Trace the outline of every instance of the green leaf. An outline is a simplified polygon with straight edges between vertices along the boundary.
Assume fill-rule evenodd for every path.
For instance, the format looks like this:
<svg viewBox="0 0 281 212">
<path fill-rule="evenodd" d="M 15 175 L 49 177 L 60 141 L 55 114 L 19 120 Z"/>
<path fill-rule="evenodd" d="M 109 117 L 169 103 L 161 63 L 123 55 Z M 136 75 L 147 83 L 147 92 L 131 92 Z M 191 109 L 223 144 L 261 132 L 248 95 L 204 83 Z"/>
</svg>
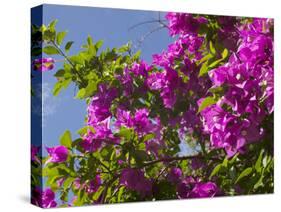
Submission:
<svg viewBox="0 0 281 212">
<path fill-rule="evenodd" d="M 67 42 L 64 49 L 65 49 L 66 53 L 68 53 L 70 49 L 74 42 L 75 41 L 70 41 L 68 42 Z"/>
<path fill-rule="evenodd" d="M 71 82 L 71 78 L 69 79 L 67 79 L 62 81 L 58 81 L 55 85 L 52 92 L 53 92 L 53 95 L 56 96 L 59 94 L 62 88 L 66 89 L 70 83 Z"/>
<path fill-rule="evenodd" d="M 209 60 L 213 58 L 215 56 L 213 55 L 209 53 L 210 54 L 208 54 L 202 58 L 199 62 L 199 64 L 200 64 Z"/>
<path fill-rule="evenodd" d="M 222 63 L 222 59 L 219 59 L 215 61 L 208 66 L 209 69 L 211 69 L 215 68 L 218 64 L 220 64 L 221 61 Z"/>
<path fill-rule="evenodd" d="M 66 31 L 62 31 L 64 32 L 60 32 L 57 34 L 56 41 L 58 45 L 62 45 L 61 44 L 63 41 L 67 33 Z"/>
<path fill-rule="evenodd" d="M 139 49 L 135 54 L 134 54 L 132 59 L 137 60 L 140 58 L 141 52 Z"/>
<path fill-rule="evenodd" d="M 265 171 L 267 172 L 271 172 L 269 171 L 274 168 L 274 163 L 273 159 L 269 156 L 268 155 L 269 159 L 267 161 L 266 165 L 262 165 L 265 167 Z"/>
<path fill-rule="evenodd" d="M 68 191 L 66 191 L 69 189 L 66 189 L 66 190 L 61 192 L 60 197 L 59 196 L 60 200 L 62 200 L 63 202 L 67 202 L 68 200 Z M 69 206 L 65 203 L 65 204 L 60 205 L 61 207 L 65 207 Z"/>
<path fill-rule="evenodd" d="M 124 137 L 126 140 L 130 140 L 132 135 L 132 129 L 124 127 L 121 127 L 121 128 L 118 134 L 120 137 Z"/>
<path fill-rule="evenodd" d="M 54 31 L 48 30 L 48 29 L 44 31 L 42 37 L 44 41 L 54 41 L 55 40 L 56 32 Z"/>
<path fill-rule="evenodd" d="M 210 92 L 214 94 L 221 94 L 224 90 L 224 88 L 220 86 L 216 87 L 212 87 L 208 89 L 208 92 Z"/>
<path fill-rule="evenodd" d="M 128 43 L 124 45 L 119 48 L 118 51 L 119 53 L 123 53 L 128 52 L 131 48 L 131 43 Z"/>
<path fill-rule="evenodd" d="M 88 45 L 91 46 L 93 45 L 93 41 L 91 36 L 89 35 L 88 34 L 87 41 Z"/>
<path fill-rule="evenodd" d="M 143 137 L 142 141 L 143 139 L 143 142 L 153 139 L 155 136 L 155 134 L 151 133 L 147 134 Z"/>
<path fill-rule="evenodd" d="M 65 73 L 65 70 L 64 69 L 60 69 L 53 75 L 56 77 L 63 77 Z"/>
<path fill-rule="evenodd" d="M 229 162 L 230 165 L 233 165 L 236 161 L 239 155 L 239 153 L 238 153 L 234 155 Z"/>
<path fill-rule="evenodd" d="M 210 51 L 214 56 L 216 53 L 216 49 L 215 49 L 213 44 L 211 40 L 210 42 L 209 44 L 210 50 Z"/>
<path fill-rule="evenodd" d="M 63 177 L 60 175 L 48 175 L 46 182 L 46 186 L 50 187 L 54 190 L 57 190 L 58 187 L 57 182 L 58 178 L 59 179 Z"/>
<path fill-rule="evenodd" d="M 146 151 L 142 150 L 135 150 L 134 153 L 135 158 L 137 162 L 147 161 L 149 158 L 149 157 Z"/>
<path fill-rule="evenodd" d="M 43 177 L 58 176 L 59 174 L 58 169 L 56 168 L 50 168 L 47 166 L 45 167 L 44 168 L 42 174 Z"/>
<path fill-rule="evenodd" d="M 227 168 L 228 164 L 228 160 L 227 156 L 226 156 L 222 163 L 222 167 Z"/>
<path fill-rule="evenodd" d="M 75 179 L 76 178 L 70 177 L 66 177 L 68 178 L 64 181 L 63 185 L 64 189 L 66 189 L 72 184 Z"/>
<path fill-rule="evenodd" d="M 210 179 L 218 173 L 219 173 L 220 170 L 222 166 L 221 164 L 218 164 L 213 170 L 210 176 Z"/>
<path fill-rule="evenodd" d="M 60 92 L 63 87 L 61 82 L 57 82 L 54 86 L 53 91 L 52 92 L 54 96 L 57 96 Z"/>
<path fill-rule="evenodd" d="M 228 54 L 229 53 L 227 49 L 224 49 L 222 53 L 222 58 L 223 60 L 227 58 Z"/>
<path fill-rule="evenodd" d="M 84 53 L 81 53 L 85 59 L 85 60 L 89 60 L 88 61 L 94 57 L 95 55 L 96 57 L 97 51 L 97 47 L 96 49 L 95 45 L 90 45 L 92 46 L 88 46 L 87 49 L 88 51 Z"/>
<path fill-rule="evenodd" d="M 100 48 L 103 44 L 103 40 L 99 40 L 95 45 L 95 46 L 97 50 L 100 49 Z"/>
<path fill-rule="evenodd" d="M 69 130 L 66 130 L 60 138 L 60 144 L 70 149 L 72 146 L 72 141 L 71 134 Z"/>
<path fill-rule="evenodd" d="M 43 34 L 47 29 L 46 25 L 42 24 L 41 28 L 40 26 L 40 30 Z"/>
<path fill-rule="evenodd" d="M 81 88 L 78 92 L 76 96 L 76 98 L 81 99 L 82 99 L 92 96 L 97 89 L 97 85 L 99 81 L 100 80 L 96 80 L 94 81 L 92 80 L 91 82 L 90 80 L 86 88 Z"/>
<path fill-rule="evenodd" d="M 206 97 L 202 102 L 199 107 L 198 112 L 199 113 L 206 108 L 216 103 L 217 101 L 212 97 Z"/>
<path fill-rule="evenodd" d="M 84 65 L 85 60 L 82 54 L 78 54 L 78 55 L 71 56 L 70 59 L 71 61 L 77 64 Z"/>
<path fill-rule="evenodd" d="M 43 52 L 48 55 L 51 55 L 60 54 L 59 50 L 55 47 L 53 46 L 46 46 L 43 48 Z"/>
<path fill-rule="evenodd" d="M 82 206 L 84 203 L 87 195 L 85 193 L 85 188 L 84 190 L 83 188 L 79 190 L 78 193 L 77 198 L 74 203 L 76 207 L 77 206 Z"/>
<path fill-rule="evenodd" d="M 208 66 L 208 61 L 204 62 L 206 63 L 203 63 L 200 69 L 198 77 L 199 76 L 200 77 L 204 75 L 205 74 L 207 74 L 209 69 Z"/>
<path fill-rule="evenodd" d="M 117 202 L 121 202 L 123 195 L 123 191 L 124 193 L 125 187 L 123 186 L 119 189 L 118 193 Z"/>
<path fill-rule="evenodd" d="M 225 48 L 221 55 L 223 57 L 215 61 L 208 66 L 210 70 L 211 69 L 215 67 L 225 60 L 227 58 L 228 54 L 228 50 L 226 49 Z"/>
<path fill-rule="evenodd" d="M 261 174 L 257 182 L 255 183 L 254 188 L 255 189 L 256 189 L 261 186 L 263 186 L 264 173 L 264 169 L 262 169 Z"/>
<path fill-rule="evenodd" d="M 262 169 L 262 163 L 263 151 L 262 149 L 257 160 L 255 164 L 255 170 L 259 173 L 261 173 Z"/>
<path fill-rule="evenodd" d="M 55 20 L 54 20 L 49 24 L 48 28 L 53 32 L 55 31 L 55 28 L 58 21 L 56 18 Z"/>
<path fill-rule="evenodd" d="M 101 151 L 100 149 L 100 154 L 104 161 L 105 160 L 110 161 L 110 159 L 112 155 L 113 151 L 115 153 L 113 146 L 105 146 L 104 149 L 103 147 Z"/>
<path fill-rule="evenodd" d="M 80 128 L 77 132 L 81 137 L 88 133 L 90 131 L 93 133 L 95 133 L 95 129 L 91 126 L 87 126 Z"/>
<path fill-rule="evenodd" d="M 89 97 L 93 95 L 97 89 L 97 86 L 99 81 L 97 80 L 93 81 L 89 81 L 89 82 L 86 88 L 86 97 Z"/>
<path fill-rule="evenodd" d="M 80 145 L 83 140 L 84 139 L 78 138 L 72 142 L 72 147 L 79 151 L 83 153 L 85 152 L 84 148 L 80 147 L 82 146 Z"/>
<path fill-rule="evenodd" d="M 249 167 L 244 170 L 243 171 L 238 177 L 236 181 L 235 182 L 236 185 L 242 178 L 249 176 L 252 172 L 254 170 L 250 167 Z"/>
<path fill-rule="evenodd" d="M 81 88 L 77 93 L 75 98 L 82 99 L 83 99 L 86 94 L 86 89 L 85 88 Z"/>
</svg>

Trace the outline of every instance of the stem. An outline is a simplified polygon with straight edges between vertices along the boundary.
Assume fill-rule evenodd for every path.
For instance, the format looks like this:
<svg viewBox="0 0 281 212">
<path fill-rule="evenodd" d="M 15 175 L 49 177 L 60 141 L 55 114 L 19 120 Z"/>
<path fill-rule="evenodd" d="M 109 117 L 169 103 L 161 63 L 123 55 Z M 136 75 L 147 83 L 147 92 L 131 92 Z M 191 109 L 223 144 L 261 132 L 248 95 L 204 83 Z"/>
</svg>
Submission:
<svg viewBox="0 0 281 212">
<path fill-rule="evenodd" d="M 162 29 L 166 27 L 163 25 L 159 26 L 161 27 L 157 27 L 153 29 L 147 33 L 143 36 L 142 35 L 141 39 L 139 39 L 137 48 L 139 48 L 146 39 L 148 37 L 153 33 Z"/>
<path fill-rule="evenodd" d="M 59 51 L 60 55 L 64 57 L 73 68 L 74 74 L 76 74 L 81 83 L 82 86 L 85 87 L 86 87 L 86 83 L 83 80 L 83 78 L 77 70 L 76 71 L 75 64 L 72 63 L 72 62 L 68 57 L 60 48 L 54 41 L 51 41 L 52 45 Z"/>
<path fill-rule="evenodd" d="M 122 186 L 120 184 L 115 190 L 111 196 L 109 200 L 111 200 L 118 192 Z"/>
<path fill-rule="evenodd" d="M 164 167 L 159 173 L 155 180 L 158 181 L 158 180 L 167 169 L 169 167 Z"/>
<path fill-rule="evenodd" d="M 111 180 L 106 183 L 104 191 L 103 191 L 101 200 L 101 204 L 105 203 L 105 201 L 107 193 L 108 188 L 113 182 L 114 184 L 114 181 L 118 179 L 119 175 L 115 175 Z"/>
<path fill-rule="evenodd" d="M 195 158 L 198 159 L 205 159 L 205 157 L 201 155 L 193 155 L 191 156 L 176 157 L 166 158 L 159 159 L 145 163 L 140 167 L 137 168 L 143 168 L 148 166 L 153 165 L 157 163 L 164 162 L 170 162 L 182 160 L 195 159 Z M 221 160 L 218 158 L 210 158 L 208 159 L 215 160 Z"/>
<path fill-rule="evenodd" d="M 95 157 L 93 157 L 95 160 L 97 162 L 108 171 L 108 173 L 112 174 L 112 172 L 109 167 L 108 167 L 101 161 Z"/>
<path fill-rule="evenodd" d="M 201 140 L 199 140 L 199 144 L 201 148 L 203 154 L 206 158 L 207 153 L 205 149 L 205 146 Z"/>
<path fill-rule="evenodd" d="M 139 26 L 146 24 L 153 23 L 157 23 L 157 22 L 161 24 L 162 26 L 166 25 L 167 26 L 164 22 L 166 20 L 162 20 L 161 19 L 157 20 L 150 20 L 141 22 L 134 25 L 129 28 L 129 31 Z"/>
<path fill-rule="evenodd" d="M 168 158 L 164 158 L 148 162 L 139 167 L 134 167 L 138 169 L 153 165 L 157 163 L 164 162 L 170 162 L 182 160 L 193 159 L 197 158 L 201 159 L 205 159 L 205 157 L 201 155 L 194 155 L 190 156 L 176 157 Z M 121 174 L 119 173 L 117 172 L 120 170 L 114 170 L 116 171 L 114 172 L 119 174 L 114 175 L 112 179 L 108 181 L 105 185 L 105 188 L 102 194 L 101 202 L 102 204 L 105 203 L 106 199 L 107 191 L 109 186 L 116 181 Z M 158 179 L 165 171 L 167 167 L 162 170 L 161 171 L 157 178 Z M 208 159 L 215 160 L 221 160 L 218 158 L 210 158 Z M 111 172 L 110 174 L 112 174 Z"/>
</svg>

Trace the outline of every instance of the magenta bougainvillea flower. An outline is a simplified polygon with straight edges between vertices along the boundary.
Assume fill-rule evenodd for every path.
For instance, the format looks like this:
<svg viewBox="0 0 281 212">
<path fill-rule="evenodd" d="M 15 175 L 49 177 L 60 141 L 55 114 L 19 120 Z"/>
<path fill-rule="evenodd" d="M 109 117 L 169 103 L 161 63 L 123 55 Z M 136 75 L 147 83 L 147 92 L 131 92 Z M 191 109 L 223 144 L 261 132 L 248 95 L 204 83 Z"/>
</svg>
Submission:
<svg viewBox="0 0 281 212">
<path fill-rule="evenodd" d="M 219 190 L 217 186 L 214 182 L 201 182 L 199 178 L 195 178 L 191 176 L 189 176 L 179 183 L 178 182 L 177 191 L 179 198 L 197 198 L 214 197 L 214 196 L 219 194 Z"/>
<path fill-rule="evenodd" d="M 40 158 L 39 160 L 38 154 L 40 149 L 41 148 L 33 145 L 31 145 L 31 161 L 35 162 L 39 162 L 40 164 Z"/>
<path fill-rule="evenodd" d="M 185 13 L 177 13 L 169 12 L 168 14 L 167 12 L 166 18 L 169 22 L 169 27 L 170 33 L 172 36 L 178 34 L 196 33 L 199 29 L 201 25 L 206 24 L 207 24 L 208 20 L 206 18 L 202 17 L 194 17 L 193 15 Z"/>
<path fill-rule="evenodd" d="M 125 185 L 128 189 L 133 190 L 139 192 L 142 196 L 146 196 L 151 194 L 152 190 L 152 182 L 144 176 L 144 172 L 142 170 L 138 169 L 125 168 L 127 169 L 123 169 L 120 178 L 120 183 L 121 185 Z"/>
<path fill-rule="evenodd" d="M 201 182 L 196 184 L 195 185 L 191 192 L 189 197 L 192 198 L 202 198 L 211 197 L 215 196 L 218 192 L 218 189 L 216 184 L 212 182 L 202 183 Z"/>
<path fill-rule="evenodd" d="M 253 23 L 251 23 L 240 29 L 240 44 L 238 47 L 238 53 L 231 56 L 226 64 L 210 71 L 209 75 L 214 87 L 224 86 L 227 90 L 218 103 L 207 108 L 201 112 L 203 118 L 204 128 L 210 135 L 210 140 L 213 147 L 218 148 L 224 148 L 229 158 L 238 152 L 243 153 L 247 144 L 261 140 L 265 132 L 261 124 L 266 114 L 271 114 L 273 110 L 273 43 L 272 37 L 269 32 L 270 24 L 266 19 L 254 19 Z M 224 110 L 228 107 L 231 110 Z M 261 104 L 264 100 L 265 104 Z"/>
<path fill-rule="evenodd" d="M 134 62 L 130 70 L 135 76 L 141 76 L 145 78 L 148 76 L 148 72 L 151 70 L 152 66 L 149 66 L 146 62 L 142 61 L 138 62 Z"/>
<path fill-rule="evenodd" d="M 180 80 L 175 70 L 170 69 L 162 72 L 154 73 L 149 76 L 147 80 L 147 84 L 151 90 L 156 90 L 160 91 L 160 95 L 163 101 L 164 107 L 172 109 L 176 101 L 176 95 L 175 91 L 178 86 L 180 82 Z M 158 61 L 157 61 L 156 62 L 160 64 L 162 63 Z"/>
<path fill-rule="evenodd" d="M 44 208 L 52 208 L 57 206 L 57 204 L 55 200 L 55 194 L 50 188 L 46 188 L 43 192 L 39 187 L 37 187 L 32 190 L 32 197 L 31 202 L 34 204 Z"/>
<path fill-rule="evenodd" d="M 113 88 L 109 88 L 108 86 L 104 84 L 100 84 L 96 95 L 92 97 L 91 101 L 88 107 L 88 125 L 91 126 L 95 126 L 95 124 L 104 120 L 111 116 L 110 107 L 112 102 L 117 96 L 117 89 Z"/>
<path fill-rule="evenodd" d="M 102 147 L 103 145 L 110 144 L 115 144 L 119 143 L 119 139 L 114 135 L 111 128 L 110 127 L 110 121 L 111 121 L 110 117 L 109 117 L 104 120 L 90 125 L 90 126 L 94 128 L 94 132 L 90 130 L 88 132 L 83 138 L 83 140 L 80 144 L 85 151 L 90 152 L 96 151 Z"/>
<path fill-rule="evenodd" d="M 80 144 L 85 151 L 90 152 L 96 151 L 104 145 L 104 144 L 109 143 L 113 144 L 118 142 L 118 140 L 113 134 L 111 127 L 110 128 L 111 122 L 112 114 L 110 110 L 111 104 L 113 100 L 117 97 L 117 89 L 113 88 L 109 88 L 106 84 L 100 84 L 96 95 L 92 97 L 91 101 L 88 107 L 88 116 L 87 125 L 93 128 L 94 132 L 90 130 L 88 132 L 83 138 L 83 140 Z"/>
<path fill-rule="evenodd" d="M 138 79 L 142 81 L 146 79 L 148 75 L 152 68 L 152 66 L 150 66 L 146 63 L 143 61 L 138 61 L 140 62 L 135 62 L 130 66 L 126 66 L 123 71 L 123 72 L 115 75 L 116 79 L 117 79 L 121 82 L 122 86 L 122 93 L 123 95 L 128 97 L 132 95 L 134 94 L 132 93 L 144 93 L 147 91 L 147 87 L 146 84 L 144 84 L 139 87 L 134 86 L 134 78 Z"/>
<path fill-rule="evenodd" d="M 73 182 L 73 185 L 75 189 L 79 189 L 81 186 L 81 179 L 80 178 L 76 178 Z"/>
<path fill-rule="evenodd" d="M 68 156 L 69 153 L 67 148 L 64 146 L 54 146 L 56 147 L 48 148 L 48 147 L 46 148 L 50 158 L 48 159 L 46 163 L 50 162 L 54 163 L 58 163 L 65 162 L 67 160 Z"/>
<path fill-rule="evenodd" d="M 52 70 L 54 67 L 55 60 L 52 58 L 41 58 L 37 59 L 34 59 L 32 63 L 32 66 L 33 70 L 43 72 Z"/>
<path fill-rule="evenodd" d="M 116 49 L 109 53 L 102 53 L 95 56 L 101 66 L 95 69 L 91 59 L 85 61 L 83 67 L 78 65 L 82 78 L 75 81 L 80 89 L 85 88 L 82 82 L 87 86 L 91 77 L 87 70 L 105 70 L 97 72 L 97 87 L 91 96 L 86 98 L 87 108 L 86 127 L 79 131 L 82 137 L 76 140 L 72 153 L 65 146 L 57 146 L 47 149 L 49 156 L 47 163 L 61 163 L 60 167 L 66 166 L 78 174 L 70 177 L 71 183 L 67 181 L 67 176 L 60 176 L 53 182 L 59 187 L 70 185 L 73 196 L 72 204 L 95 204 L 131 200 L 153 200 L 173 198 L 183 199 L 213 197 L 225 194 L 246 193 L 243 187 L 247 179 L 254 175 L 267 175 L 271 171 L 259 167 L 257 160 L 266 157 L 271 164 L 271 149 L 262 147 L 261 153 L 257 151 L 255 144 L 269 145 L 262 141 L 270 141 L 272 117 L 274 109 L 273 31 L 273 20 L 258 18 L 215 17 L 176 13 L 168 13 L 166 16 L 167 22 L 162 22 L 168 29 L 173 41 L 166 49 L 153 55 L 151 63 L 136 59 L 137 55 L 133 56 Z M 40 201 L 35 204 L 52 207 L 56 205 L 54 192 L 47 188 L 44 192 L 33 190 Z M 34 70 L 47 71 L 53 69 L 54 61 L 51 57 L 33 61 Z M 240 174 L 252 164 L 256 164 L 252 172 L 246 176 Z M 224 167 L 226 161 L 228 165 L 226 169 L 235 170 L 235 173 L 218 171 L 217 167 Z M 249 193 L 259 192 L 263 185 L 256 184 Z M 32 151 L 32 161 L 36 161 L 38 150 L 34 147 Z M 262 159 L 261 167 L 267 162 Z M 112 197 L 107 192 L 111 192 Z"/>
<path fill-rule="evenodd" d="M 182 170 L 180 168 L 175 167 L 171 168 L 171 169 L 167 177 L 168 180 L 173 183 L 177 183 L 180 182 L 182 175 Z"/>
<path fill-rule="evenodd" d="M 87 193 L 91 194 L 97 191 L 101 185 L 102 183 L 102 182 L 101 178 L 99 174 L 97 174 L 94 179 L 90 181 L 88 185 L 85 186 L 86 190 Z"/>
<path fill-rule="evenodd" d="M 149 116 L 149 112 L 147 108 L 141 108 L 136 110 L 134 114 L 132 114 L 128 111 L 127 111 L 120 109 L 117 110 L 117 119 L 115 123 L 115 127 L 119 128 L 123 126 L 129 128 L 134 128 L 140 137 L 149 133 L 154 133 L 155 137 L 159 138 L 160 134 L 161 127 L 160 125 L 160 121 L 157 117 L 153 119 L 152 120 Z"/>
<path fill-rule="evenodd" d="M 65 181 L 65 178 L 61 178 L 56 181 L 59 188 L 60 187 L 61 187 Z"/>
</svg>

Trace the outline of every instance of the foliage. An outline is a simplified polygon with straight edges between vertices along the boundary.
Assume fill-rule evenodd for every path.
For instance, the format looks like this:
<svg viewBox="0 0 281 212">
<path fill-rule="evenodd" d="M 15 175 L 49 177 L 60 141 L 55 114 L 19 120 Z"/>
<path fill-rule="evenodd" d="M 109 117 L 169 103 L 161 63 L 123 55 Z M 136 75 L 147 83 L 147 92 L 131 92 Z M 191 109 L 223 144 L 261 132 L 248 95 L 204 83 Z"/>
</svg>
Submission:
<svg viewBox="0 0 281 212">
<path fill-rule="evenodd" d="M 42 159 L 42 163 L 33 156 L 33 162 L 43 169 L 43 176 L 47 179 L 46 184 L 51 190 L 39 192 L 39 199 L 47 195 L 48 202 L 33 201 L 44 207 L 55 207 L 53 191 L 61 199 L 61 206 L 169 199 L 194 198 L 246 194 L 273 193 L 273 32 L 273 24 L 271 19 L 259 19 L 167 13 L 169 34 L 176 40 L 161 54 L 153 55 L 153 63 L 149 65 L 140 59 L 140 51 L 133 55 L 130 43 L 118 48 L 101 50 L 102 41 L 94 41 L 90 36 L 77 54 L 67 55 L 75 41 L 64 41 L 68 32 L 56 32 L 56 20 L 47 26 L 33 27 L 34 43 L 32 53 L 37 56 L 38 42 L 43 42 L 43 52 L 49 56 L 58 55 L 64 59 L 63 67 L 54 74 L 57 80 L 52 93 L 56 96 L 72 82 L 79 88 L 75 98 L 86 101 L 88 106 L 85 126 L 78 130 L 79 138 L 75 140 L 67 129 L 60 138 L 60 146 L 47 148 L 49 156 Z M 197 153 L 181 156 L 180 143 L 193 146 Z M 53 67 L 40 65 L 37 69 L 50 71 Z M 36 187 L 36 176 L 33 187 Z M 68 199 L 71 194 L 74 198 Z"/>
</svg>

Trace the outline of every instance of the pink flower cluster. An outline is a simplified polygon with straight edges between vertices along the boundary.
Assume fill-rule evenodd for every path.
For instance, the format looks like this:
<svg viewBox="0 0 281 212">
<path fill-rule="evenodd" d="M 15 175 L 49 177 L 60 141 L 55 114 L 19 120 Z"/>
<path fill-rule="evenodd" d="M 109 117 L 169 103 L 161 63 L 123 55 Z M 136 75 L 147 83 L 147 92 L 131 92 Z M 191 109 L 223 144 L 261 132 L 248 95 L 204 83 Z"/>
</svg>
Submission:
<svg viewBox="0 0 281 212">
<path fill-rule="evenodd" d="M 224 148 L 229 158 L 238 152 L 243 153 L 247 144 L 254 142 L 260 141 L 262 137 L 266 132 L 262 125 L 265 116 L 270 115 L 273 111 L 273 39 L 270 30 L 272 23 L 266 19 L 254 19 L 253 22 L 246 25 L 240 28 L 240 38 L 237 52 L 233 52 L 227 63 L 209 72 L 209 76 L 214 87 L 224 87 L 225 92 L 218 102 L 218 103 L 207 108 L 201 112 L 203 119 L 205 132 L 210 134 L 211 145 L 215 148 Z"/>
<path fill-rule="evenodd" d="M 114 133 L 123 127 L 133 129 L 140 139 L 147 134 L 154 134 L 153 138 L 145 142 L 146 150 L 151 153 L 157 158 L 159 149 L 165 148 L 164 131 L 171 127 L 177 128 L 181 139 L 187 134 L 196 134 L 197 138 L 203 141 L 210 140 L 210 148 L 219 149 L 224 149 L 229 158 L 238 153 L 244 153 L 249 143 L 260 141 L 266 132 L 262 125 L 264 118 L 273 113 L 273 38 L 271 29 L 273 22 L 269 19 L 255 19 L 251 22 L 245 23 L 238 18 L 228 17 L 220 17 L 216 19 L 219 28 L 216 33 L 223 46 L 229 50 L 230 56 L 226 63 L 210 71 L 205 76 L 199 77 L 199 72 L 202 65 L 200 61 L 204 56 L 204 52 L 209 50 L 208 41 L 205 34 L 199 32 L 209 24 L 209 19 L 202 16 L 195 16 L 187 14 L 169 13 L 166 16 L 170 33 L 176 39 L 164 52 L 153 55 L 153 63 L 150 67 L 143 61 L 136 62 L 124 68 L 123 72 L 116 75 L 120 84 L 115 87 L 103 84 L 99 85 L 98 93 L 92 98 L 88 108 L 88 125 L 94 128 L 96 132 L 90 132 L 85 136 L 81 146 L 87 151 L 96 151 L 106 144 L 115 144 L 119 142 L 119 137 Z M 177 193 L 180 198 L 210 197 L 218 194 L 218 188 L 214 182 L 202 182 L 199 178 L 191 177 L 183 177 L 180 169 L 174 167 L 167 177 L 173 183 L 177 186 Z M 122 170 L 120 183 L 130 189 L 138 192 L 143 196 L 151 194 L 153 181 L 146 178 L 144 172 L 140 169 L 127 168 Z M 152 113 L 151 108 L 143 106 L 135 108 L 136 101 L 143 103 L 148 92 L 155 96 L 159 96 L 162 102 L 156 103 L 162 105 L 166 112 L 165 116 L 169 119 L 167 123 L 162 121 L 161 113 Z M 221 88 L 222 92 L 217 103 L 205 108 L 198 114 L 198 108 L 205 98 L 213 94 L 209 90 Z M 122 97 L 126 97 L 126 102 L 118 102 Z M 113 102 L 117 106 L 115 110 L 111 108 Z"/>
<path fill-rule="evenodd" d="M 83 150 L 91 152 L 97 150 L 107 143 L 112 143 L 110 144 L 118 143 L 118 138 L 115 137 L 110 126 L 112 115 L 110 109 L 112 102 L 117 96 L 117 89 L 113 88 L 109 88 L 106 84 L 100 84 L 99 87 L 98 93 L 92 98 L 90 103 L 88 107 L 88 118 L 87 125 L 93 128 L 95 132 L 90 130 L 84 137 L 83 142 L 81 142 L 81 146 L 85 149 Z"/>
<path fill-rule="evenodd" d="M 55 60 L 52 58 L 41 58 L 33 60 L 32 65 L 33 70 L 43 72 L 49 71 L 53 69 L 54 67 Z"/>
<path fill-rule="evenodd" d="M 57 202 L 55 200 L 55 194 L 50 188 L 46 188 L 43 192 L 39 187 L 37 187 L 32 190 L 32 197 L 31 202 L 34 204 L 43 208 L 52 208 L 57 206 Z"/>
<path fill-rule="evenodd" d="M 49 159 L 45 162 L 47 163 L 51 162 L 52 163 L 61 163 L 66 161 L 68 157 L 68 149 L 64 146 L 57 146 L 50 148 L 46 148 L 49 155 Z"/>
<path fill-rule="evenodd" d="M 123 169 L 120 178 L 120 185 L 123 185 L 127 187 L 128 189 L 139 192 L 142 196 L 148 196 L 152 194 L 152 181 L 144 176 L 144 172 L 142 170 L 138 169 L 126 168 L 128 169 Z"/>
<path fill-rule="evenodd" d="M 213 149 L 220 150 L 229 157 L 233 157 L 237 153 L 245 153 L 249 144 L 261 141 L 267 133 L 265 119 L 272 116 L 274 109 L 274 97 L 273 44 L 273 23 L 271 19 L 256 18 L 251 21 L 232 17 L 219 17 L 197 16 L 188 14 L 168 13 L 166 17 L 170 34 L 174 38 L 174 42 L 168 46 L 167 50 L 153 56 L 153 63 L 149 65 L 141 60 L 125 65 L 124 69 L 115 73 L 115 83 L 99 83 L 97 92 L 91 97 L 88 105 L 87 124 L 90 128 L 82 138 L 80 145 L 86 153 L 97 152 L 107 145 L 118 146 L 117 153 L 122 151 L 124 139 L 120 134 L 122 129 L 130 129 L 137 139 L 127 139 L 131 144 L 138 149 L 141 144 L 147 161 L 162 158 L 166 159 L 177 154 L 169 155 L 167 149 L 179 140 L 183 140 L 188 137 L 201 142 L 207 152 Z M 168 172 L 164 174 L 168 183 L 174 186 L 178 198 L 191 198 L 212 197 L 220 194 L 220 190 L 216 183 L 201 177 L 185 175 L 180 168 L 168 166 L 168 162 L 158 161 L 163 163 Z M 143 198 L 153 195 L 156 180 L 146 173 L 146 169 L 135 161 L 132 166 L 130 159 L 123 160 L 118 158 L 119 174 L 119 184 L 131 191 L 136 192 Z M 213 66 L 203 75 L 199 75 L 206 53 L 211 53 L 210 40 L 221 42 L 217 45 L 220 51 L 211 54 L 217 59 L 224 48 L 228 49 L 230 57 L 226 56 L 224 62 Z M 95 193 L 102 185 L 102 174 L 98 173 L 94 178 L 82 183 L 80 178 L 76 179 L 73 184 L 75 188 L 84 189 L 89 194 Z M 67 148 L 63 146 L 57 146 L 52 148 L 46 148 L 50 159 L 46 162 L 61 163 L 67 161 L 69 153 Z M 37 194 L 44 200 L 44 206 L 49 207 L 55 206 L 54 195 L 48 190 Z M 190 167 L 197 171 L 206 165 L 200 160 L 193 159 Z M 211 96 L 216 101 L 199 111 L 204 101 Z M 33 148 L 32 153 L 32 160 L 36 160 L 37 149 Z M 209 32 L 213 33 L 210 39 Z"/>
<path fill-rule="evenodd" d="M 168 174 L 167 179 L 172 183 L 176 185 L 178 197 L 182 199 L 189 198 L 199 198 L 212 197 L 219 194 L 219 190 L 217 186 L 214 182 L 203 182 L 198 178 L 190 176 L 186 177 L 184 177 L 181 169 L 179 168 L 173 167 Z"/>
</svg>

